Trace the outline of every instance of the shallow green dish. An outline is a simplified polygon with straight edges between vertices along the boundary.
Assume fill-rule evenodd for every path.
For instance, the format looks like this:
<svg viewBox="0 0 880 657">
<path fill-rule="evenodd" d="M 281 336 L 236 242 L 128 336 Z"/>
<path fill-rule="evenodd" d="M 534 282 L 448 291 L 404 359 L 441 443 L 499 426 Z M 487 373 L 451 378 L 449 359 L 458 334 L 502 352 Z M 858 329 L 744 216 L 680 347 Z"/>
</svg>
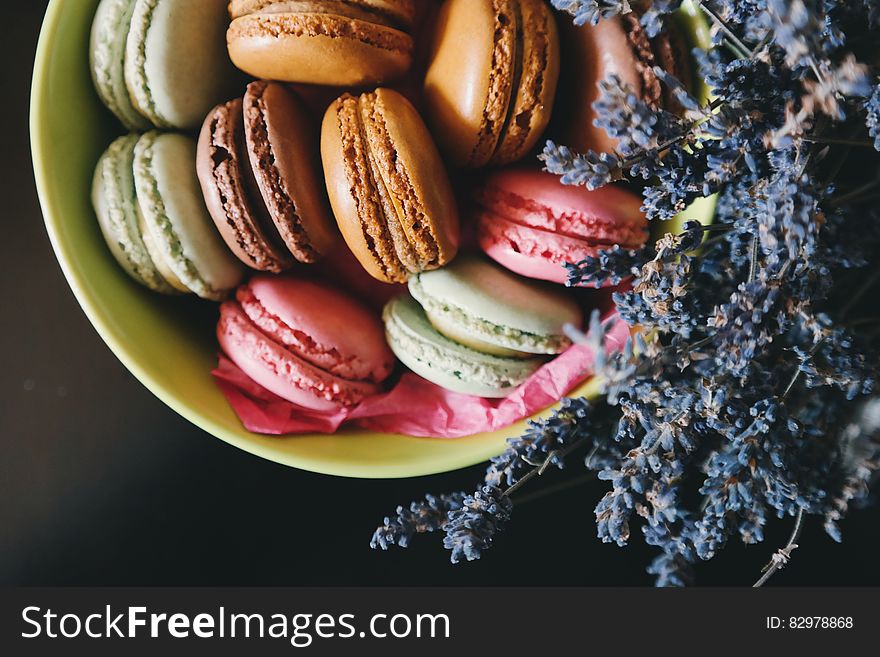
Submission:
<svg viewBox="0 0 880 657">
<path fill-rule="evenodd" d="M 31 136 L 35 175 L 48 233 L 62 269 L 81 307 L 112 351 L 145 386 L 170 407 L 207 432 L 246 451 L 282 464 L 333 475 L 368 478 L 417 476 L 448 471 L 481 462 L 502 451 L 506 438 L 523 432 L 525 421 L 499 431 L 455 440 L 418 438 L 353 430 L 341 431 L 334 436 L 312 435 L 279 438 L 251 434 L 243 428 L 209 374 L 217 360 L 213 332 L 217 306 L 190 299 L 169 299 L 151 293 L 131 281 L 114 262 L 98 229 L 89 198 L 91 178 L 96 161 L 109 142 L 122 131 L 94 94 L 88 67 L 89 26 L 99 0 L 51 0 L 44 22 L 35 63 L 31 104 Z M 593 385 L 578 392 L 591 393 Z"/>
</svg>

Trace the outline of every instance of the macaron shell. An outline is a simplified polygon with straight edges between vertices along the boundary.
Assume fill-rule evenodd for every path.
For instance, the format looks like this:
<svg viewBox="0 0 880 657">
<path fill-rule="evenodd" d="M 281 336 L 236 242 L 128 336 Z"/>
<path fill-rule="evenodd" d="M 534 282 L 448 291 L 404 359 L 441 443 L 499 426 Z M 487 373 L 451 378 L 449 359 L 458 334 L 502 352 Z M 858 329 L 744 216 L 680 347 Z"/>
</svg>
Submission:
<svg viewBox="0 0 880 657">
<path fill-rule="evenodd" d="M 151 132 L 142 136 L 135 148 L 134 175 L 139 204 L 145 225 L 152 239 L 177 278 L 193 292 L 204 298 L 218 300 L 225 298 L 241 279 L 243 272 L 240 263 L 232 256 L 219 236 L 205 206 L 196 172 L 196 142 L 190 138 L 179 134 Z"/>
<path fill-rule="evenodd" d="M 163 278 L 152 259 L 141 234 L 133 171 L 134 150 L 139 135 L 128 135 L 115 140 L 101 157 L 95 171 L 92 190 L 92 199 L 101 230 L 111 252 L 122 267 L 133 279 L 155 291 L 168 294 L 174 293 L 174 289 Z"/>
<path fill-rule="evenodd" d="M 269 235 L 266 230 L 271 223 L 265 208 L 260 201 L 249 158 L 245 149 L 245 134 L 241 99 L 236 99 L 214 108 L 204 122 L 198 142 L 196 163 L 198 176 L 208 210 L 220 234 L 230 249 L 243 263 L 257 270 L 279 272 L 290 267 L 294 261 L 277 234 Z"/>
<path fill-rule="evenodd" d="M 564 53 L 560 88 L 565 90 L 556 103 L 564 115 L 559 128 L 559 139 L 574 150 L 584 152 L 591 149 L 597 152 L 613 152 L 619 141 L 608 136 L 605 130 L 592 124 L 595 114 L 591 106 L 600 96 L 599 83 L 613 75 L 618 76 L 623 84 L 639 93 L 642 81 L 638 71 L 638 63 L 620 18 L 612 17 L 601 21 L 596 25 L 574 26 L 571 21 L 560 21 Z"/>
<path fill-rule="evenodd" d="M 510 25 L 498 25 L 495 4 L 504 5 L 509 0 L 448 0 L 442 7 L 436 21 L 433 49 L 425 79 L 425 99 L 429 121 L 438 142 L 455 164 L 462 166 L 480 166 L 488 162 L 496 147 L 507 112 L 512 91 L 512 58 L 515 51 L 515 27 Z"/>
<path fill-rule="evenodd" d="M 409 296 L 403 296 L 389 302 L 383 313 L 388 341 L 394 354 L 414 373 L 444 388 L 456 392 L 484 397 L 504 397 L 522 383 L 544 363 L 542 359 L 522 359 L 504 358 L 478 352 L 445 338 L 432 327 L 419 304 Z"/>
<path fill-rule="evenodd" d="M 114 113 L 127 130 L 144 130 L 151 126 L 149 121 L 139 113 L 131 101 L 125 81 L 124 68 L 126 41 L 136 0 L 101 0 L 93 20 L 90 38 L 90 66 L 95 87 L 104 104 Z"/>
<path fill-rule="evenodd" d="M 560 69 L 559 38 L 555 20 L 550 10 L 542 0 L 519 0 L 522 52 L 518 55 L 522 60 L 520 76 L 516 82 L 508 117 L 498 149 L 491 159 L 492 163 L 498 165 L 510 163 L 519 160 L 533 148 L 549 123 L 551 117 Z"/>
<path fill-rule="evenodd" d="M 288 248 L 300 262 L 311 263 L 330 252 L 338 241 L 339 236 L 331 217 L 324 184 L 320 172 L 320 151 L 318 127 L 294 92 L 277 83 L 258 81 L 250 84 L 244 98 L 245 135 L 250 162 L 260 193 L 279 234 Z"/>
<path fill-rule="evenodd" d="M 498 215 L 487 213 L 480 213 L 478 220 L 478 243 L 483 252 L 506 269 L 527 278 L 543 280 L 564 285 L 569 280 L 565 263 L 578 263 L 589 257 L 595 256 L 601 247 L 580 239 L 527 226 L 509 221 Z"/>
<path fill-rule="evenodd" d="M 237 17 L 228 28 L 227 39 L 229 56 L 238 68 L 256 77 L 283 81 L 338 86 L 354 86 L 391 81 L 402 76 L 412 65 L 413 41 L 407 33 L 387 26 L 328 14 L 258 13 Z"/>
<path fill-rule="evenodd" d="M 380 382 L 387 378 L 393 369 L 394 359 L 385 342 L 383 329 L 378 317 L 349 296 L 323 284 L 292 276 L 271 277 L 257 274 L 237 292 L 237 298 L 247 314 L 265 333 L 313 364 L 342 378 Z"/>
<path fill-rule="evenodd" d="M 374 142 L 370 146 L 377 155 L 387 187 L 397 206 L 403 209 L 406 220 L 402 225 L 408 240 L 421 253 L 435 253 L 435 261 L 426 265 L 431 268 L 442 266 L 451 261 L 458 252 L 460 237 L 459 217 L 454 195 L 440 155 L 428 130 L 421 117 L 410 102 L 402 95 L 389 89 L 376 89 L 374 113 L 384 129 L 387 142 L 382 144 L 386 152 L 377 152 L 378 144 Z"/>
<path fill-rule="evenodd" d="M 384 223 L 384 211 L 370 178 L 370 170 L 368 148 L 359 128 L 357 99 L 350 97 L 342 97 L 330 104 L 323 119 L 321 135 L 321 152 L 326 185 L 333 213 L 346 244 L 368 274 L 378 280 L 388 282 L 405 282 L 408 275 L 398 259 Z"/>
<path fill-rule="evenodd" d="M 230 64 L 224 48 L 224 36 L 228 23 L 227 0 L 136 0 L 130 31 L 127 39 L 125 63 L 125 77 L 128 88 L 137 109 L 158 127 L 187 129 L 198 127 L 212 107 L 233 94 L 240 78 Z"/>
<path fill-rule="evenodd" d="M 176 291 L 183 294 L 189 294 L 193 291 L 183 283 L 174 271 L 174 265 L 166 245 L 155 237 L 153 231 L 149 229 L 139 202 L 138 207 L 138 216 L 141 235 L 150 256 L 164 280 Z"/>
<path fill-rule="evenodd" d="M 618 245 L 628 248 L 639 248 L 648 238 L 648 223 L 641 209 L 641 197 L 616 186 L 608 186 L 592 191 L 579 186 L 563 185 L 558 176 L 542 171 L 522 169 L 509 169 L 493 173 L 476 192 L 477 202 L 490 213 L 523 225 L 582 239 L 594 245 Z"/>
<path fill-rule="evenodd" d="M 249 319 L 238 304 L 226 301 L 221 307 L 217 331 L 217 336 L 220 346 L 230 359 L 250 378 L 269 391 L 293 403 L 313 410 L 329 412 L 340 410 L 344 406 L 350 406 L 379 391 L 378 386 L 372 383 L 349 381 L 332 375 L 298 357 L 263 333 Z"/>
<path fill-rule="evenodd" d="M 571 344 L 563 330 L 567 323 L 579 328 L 582 322 L 581 310 L 573 299 L 554 288 L 518 277 L 482 257 L 463 256 L 444 269 L 420 274 L 411 279 L 409 285 L 411 293 L 430 315 L 443 315 L 458 324 L 465 333 L 500 346 L 524 352 L 554 354 L 562 351 Z"/>
</svg>

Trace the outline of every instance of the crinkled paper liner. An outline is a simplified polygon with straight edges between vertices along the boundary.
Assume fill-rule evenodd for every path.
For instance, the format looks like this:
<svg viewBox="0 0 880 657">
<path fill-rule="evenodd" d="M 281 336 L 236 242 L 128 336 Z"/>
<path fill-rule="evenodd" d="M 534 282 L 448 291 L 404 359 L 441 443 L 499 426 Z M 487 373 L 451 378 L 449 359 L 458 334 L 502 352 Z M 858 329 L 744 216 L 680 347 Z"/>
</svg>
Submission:
<svg viewBox="0 0 880 657">
<path fill-rule="evenodd" d="M 511 394 L 503 399 L 487 399 L 448 391 L 410 372 L 405 372 L 388 392 L 373 396 L 353 407 L 333 412 L 318 412 L 298 406 L 275 395 L 255 383 L 224 355 L 220 354 L 218 366 L 212 373 L 218 385 L 244 426 L 251 432 L 272 435 L 286 435 L 308 433 L 334 433 L 344 424 L 374 431 L 420 437 L 455 438 L 501 429 L 550 407 L 593 375 L 594 350 L 585 343 L 573 346 L 538 370 Z M 611 351 L 622 349 L 629 335 L 629 326 L 615 314 L 606 319 L 605 349 Z"/>
</svg>

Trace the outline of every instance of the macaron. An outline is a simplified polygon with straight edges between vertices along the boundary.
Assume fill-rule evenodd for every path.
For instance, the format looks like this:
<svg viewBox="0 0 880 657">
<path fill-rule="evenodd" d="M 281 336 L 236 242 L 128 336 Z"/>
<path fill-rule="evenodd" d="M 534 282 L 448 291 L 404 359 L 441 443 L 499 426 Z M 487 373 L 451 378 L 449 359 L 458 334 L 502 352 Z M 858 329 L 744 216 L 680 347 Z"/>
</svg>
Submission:
<svg viewBox="0 0 880 657">
<path fill-rule="evenodd" d="M 235 299 L 222 303 L 216 335 L 224 352 L 247 376 L 271 392 L 304 408 L 330 412 L 355 405 L 367 397 L 381 391 L 381 384 L 393 370 L 394 358 L 386 343 L 379 318 L 348 296 L 327 285 L 304 278 L 258 274 L 236 291 Z"/>
<path fill-rule="evenodd" d="M 90 39 L 90 67 L 95 87 L 102 101 L 128 130 L 147 130 L 151 124 L 135 107 L 130 97 L 124 74 L 124 64 L 127 39 L 136 0 L 101 0 L 93 20 Z"/>
<path fill-rule="evenodd" d="M 387 338 L 393 352 L 412 371 L 437 385 L 456 392 L 484 397 L 503 397 L 510 393 L 546 362 L 547 357 L 560 353 L 571 344 L 564 331 L 566 325 L 581 327 L 582 313 L 574 300 L 552 287 L 517 277 L 481 257 L 466 255 L 446 268 L 413 276 L 409 282 L 409 294 L 390 301 L 383 313 Z"/>
<path fill-rule="evenodd" d="M 550 121 L 559 74 L 560 56 L 556 22 L 549 7 L 541 0 L 446 0 L 437 18 L 433 46 L 424 86 L 429 123 L 439 143 L 453 162 L 462 167 L 508 164 L 522 158 L 534 147 Z"/>
<path fill-rule="evenodd" d="M 594 125 L 595 113 L 592 105 L 600 96 L 600 83 L 613 75 L 635 92 L 636 96 L 653 107 L 679 113 L 681 108 L 672 96 L 670 91 L 662 86 L 654 70 L 655 65 L 672 74 L 688 88 L 692 82 L 692 67 L 685 36 L 674 21 L 667 21 L 665 29 L 650 39 L 640 21 L 640 13 L 635 6 L 632 12 L 602 20 L 596 25 L 575 26 L 568 20 L 561 31 L 563 51 L 562 67 L 557 119 L 552 130 L 561 142 L 578 151 L 612 152 L 616 149 L 618 141 L 608 135 L 604 129 Z"/>
<path fill-rule="evenodd" d="M 129 198 L 136 197 L 141 237 L 153 263 L 166 282 L 181 292 L 192 292 L 205 299 L 222 300 L 238 285 L 242 277 L 243 269 L 221 240 L 205 207 L 196 173 L 196 142 L 183 134 L 152 131 L 140 137 L 134 147 L 133 170 L 134 189 L 129 191 Z"/>
<path fill-rule="evenodd" d="M 411 296 L 405 295 L 389 301 L 383 312 L 387 340 L 398 359 L 415 374 L 441 387 L 454 392 L 488 398 L 505 397 L 529 378 L 545 362 L 540 358 L 523 359 L 503 357 L 477 351 L 445 337 L 432 326 L 421 306 Z"/>
<path fill-rule="evenodd" d="M 604 249 L 617 245 L 629 249 L 641 248 L 648 239 L 648 223 L 641 209 L 641 197 L 618 186 L 607 186 L 594 191 L 579 187 L 562 185 L 557 176 L 537 170 L 514 169 L 491 174 L 476 191 L 478 238 L 479 245 L 486 254 L 507 269 L 526 277 L 565 284 L 568 276 L 565 264 L 576 264 Z"/>
<path fill-rule="evenodd" d="M 101 157 L 95 170 L 92 189 L 92 201 L 102 233 L 112 254 L 122 267 L 133 279 L 156 292 L 171 294 L 177 292 L 161 274 L 153 260 L 142 236 L 139 207 L 136 196 L 133 170 L 135 148 L 140 136 L 134 134 L 121 137 L 114 141 Z"/>
<path fill-rule="evenodd" d="M 183 129 L 196 128 L 212 106 L 232 93 L 241 78 L 226 56 L 224 35 L 228 21 L 225 0 L 101 0 L 93 22 L 91 37 L 91 61 L 92 75 L 100 97 L 127 128 L 141 130 L 151 126 Z"/>
<path fill-rule="evenodd" d="M 564 329 L 567 324 L 579 329 L 582 321 L 582 312 L 574 299 L 562 290 L 517 276 L 484 258 L 466 254 L 446 268 L 413 276 L 408 283 L 410 293 L 422 307 L 432 325 L 446 337 L 480 352 L 503 356 L 523 357 L 559 354 L 572 344 Z"/>
<path fill-rule="evenodd" d="M 279 83 L 259 81 L 250 83 L 244 96 L 215 107 L 204 120 L 198 144 L 197 171 L 207 207 L 222 237 L 231 250 L 243 263 L 257 270 L 279 272 L 288 268 L 296 261 L 311 264 L 330 251 L 338 237 L 330 212 L 321 175 L 318 128 L 295 93 Z"/>
<path fill-rule="evenodd" d="M 457 253 L 460 237 L 459 219 L 453 192 L 440 155 L 422 119 L 411 103 L 398 92 L 381 88 L 359 96 L 343 95 L 330 105 L 324 117 L 321 135 L 321 150 L 325 179 L 332 209 L 346 243 L 368 273 L 384 282 L 405 282 L 412 274 L 441 267 L 451 261 Z"/>
<path fill-rule="evenodd" d="M 411 67 L 413 56 L 413 40 L 410 32 L 415 12 L 415 0 L 231 0 L 229 8 L 232 21 L 227 33 L 228 54 L 236 66 L 257 78 L 335 86 L 356 86 L 384 83 L 401 77 Z"/>
</svg>

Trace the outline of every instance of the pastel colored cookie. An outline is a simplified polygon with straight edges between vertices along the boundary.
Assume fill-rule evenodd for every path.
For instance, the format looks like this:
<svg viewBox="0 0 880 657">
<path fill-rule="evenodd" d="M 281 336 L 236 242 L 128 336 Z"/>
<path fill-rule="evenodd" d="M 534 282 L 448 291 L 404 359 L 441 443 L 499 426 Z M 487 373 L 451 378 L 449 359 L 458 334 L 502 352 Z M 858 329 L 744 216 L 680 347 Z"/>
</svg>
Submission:
<svg viewBox="0 0 880 657">
<path fill-rule="evenodd" d="M 596 25 L 575 26 L 568 20 L 561 31 L 564 54 L 558 106 L 558 126 L 553 131 L 561 142 L 578 151 L 612 152 L 617 148 L 618 141 L 608 135 L 604 129 L 593 124 L 596 115 L 592 105 L 600 96 L 600 83 L 614 74 L 641 99 L 654 107 L 663 107 L 676 113 L 681 110 L 667 89 L 663 87 L 653 69 L 657 66 L 673 74 L 687 86 L 691 84 L 692 71 L 685 37 L 672 20 L 655 38 L 649 38 L 640 21 L 640 15 L 637 9 L 627 14 L 602 20 Z"/>
<path fill-rule="evenodd" d="M 297 405 L 320 411 L 331 411 L 356 404 L 381 390 L 380 384 L 391 374 L 395 359 L 386 344 L 380 319 L 351 298 L 328 286 L 305 279 L 288 276 L 256 275 L 236 292 L 235 300 L 223 303 L 217 334 L 221 348 L 246 375 L 271 392 Z"/>
<path fill-rule="evenodd" d="M 534 170 L 510 170 L 492 174 L 475 193 L 480 208 L 477 214 L 479 243 L 484 252 L 507 269 L 527 277 L 565 284 L 568 277 L 565 264 L 576 264 L 615 244 L 631 250 L 641 247 L 648 239 L 648 223 L 641 210 L 641 197 L 616 186 L 609 186 L 593 191 L 580 187 L 562 185 L 557 176 Z"/>
<path fill-rule="evenodd" d="M 241 79 L 226 55 L 224 35 L 228 23 L 227 0 L 134 0 L 128 32 L 125 41 L 124 61 L 118 61 L 118 47 L 113 48 L 114 58 L 106 64 L 114 67 L 123 66 L 125 85 L 135 110 L 157 127 L 185 129 L 195 128 L 200 125 L 205 115 L 216 103 L 234 93 Z M 118 74 L 113 72 L 112 79 L 118 79 Z M 120 90 L 114 97 L 122 96 Z"/>
<path fill-rule="evenodd" d="M 124 71 L 125 49 L 136 0 L 101 0 L 93 21 L 90 40 L 90 66 L 95 87 L 102 101 L 117 117 L 127 130 L 144 130 L 150 127 L 150 122 L 137 110 L 132 102 L 125 80 Z"/>
<path fill-rule="evenodd" d="M 196 174 L 196 142 L 188 136 L 172 133 L 162 134 L 156 131 L 147 133 L 140 138 L 134 148 L 133 173 L 140 217 L 142 238 L 156 267 L 169 284 L 181 291 L 190 291 L 206 299 L 221 300 L 241 282 L 242 268 L 221 240 L 205 207 Z"/>
<path fill-rule="evenodd" d="M 321 148 L 325 178 L 332 208 L 345 241 L 366 270 L 375 278 L 388 282 L 404 282 L 414 273 L 438 268 L 451 261 L 459 246 L 459 221 L 454 196 L 439 154 L 423 121 L 410 102 L 397 92 L 385 88 L 357 97 L 345 94 L 329 106 L 322 125 Z"/>
<path fill-rule="evenodd" d="M 136 281 L 157 292 L 168 294 L 174 293 L 175 289 L 166 281 L 153 261 L 142 236 L 139 210 L 136 196 L 133 169 L 135 147 L 139 139 L 139 135 L 128 135 L 115 140 L 100 159 L 95 171 L 92 190 L 92 200 L 102 233 L 112 254 L 127 273 Z"/>
<path fill-rule="evenodd" d="M 425 81 L 425 95 L 429 121 L 439 144 L 458 166 L 479 167 L 489 164 L 499 165 L 519 160 L 534 147 L 550 120 L 559 72 L 559 43 L 555 20 L 548 6 L 541 0 L 446 0 L 436 21 L 434 45 Z"/>
<path fill-rule="evenodd" d="M 388 343 L 394 353 L 406 367 L 419 376 L 446 389 L 459 393 L 491 398 L 507 396 L 521 384 L 543 364 L 543 360 L 539 358 L 528 359 L 505 357 L 477 351 L 445 337 L 432 326 L 421 306 L 411 296 L 405 295 L 393 300 L 386 305 L 383 315 Z"/>
<path fill-rule="evenodd" d="M 227 33 L 228 55 L 240 69 L 258 78 L 336 86 L 354 86 L 383 83 L 400 77 L 412 66 L 413 40 L 409 33 L 415 11 L 414 0 L 231 0 L 230 13 L 233 19 Z"/>
<path fill-rule="evenodd" d="M 277 272 L 287 269 L 296 261 L 312 263 L 331 250 L 338 237 L 332 220 L 320 172 L 319 150 L 317 126 L 293 91 L 277 83 L 260 81 L 249 84 L 244 97 L 216 106 L 205 120 L 198 140 L 197 171 L 208 209 L 221 235 L 234 254 L 247 265 L 258 270 Z"/>
<path fill-rule="evenodd" d="M 555 288 L 519 277 L 481 257 L 467 255 L 459 258 L 446 268 L 413 276 L 409 282 L 410 293 L 420 303 L 433 326 L 447 337 L 481 352 L 507 356 L 554 355 L 563 351 L 572 344 L 564 329 L 567 324 L 579 329 L 582 322 L 582 313 L 577 303 L 565 293 Z"/>
</svg>

